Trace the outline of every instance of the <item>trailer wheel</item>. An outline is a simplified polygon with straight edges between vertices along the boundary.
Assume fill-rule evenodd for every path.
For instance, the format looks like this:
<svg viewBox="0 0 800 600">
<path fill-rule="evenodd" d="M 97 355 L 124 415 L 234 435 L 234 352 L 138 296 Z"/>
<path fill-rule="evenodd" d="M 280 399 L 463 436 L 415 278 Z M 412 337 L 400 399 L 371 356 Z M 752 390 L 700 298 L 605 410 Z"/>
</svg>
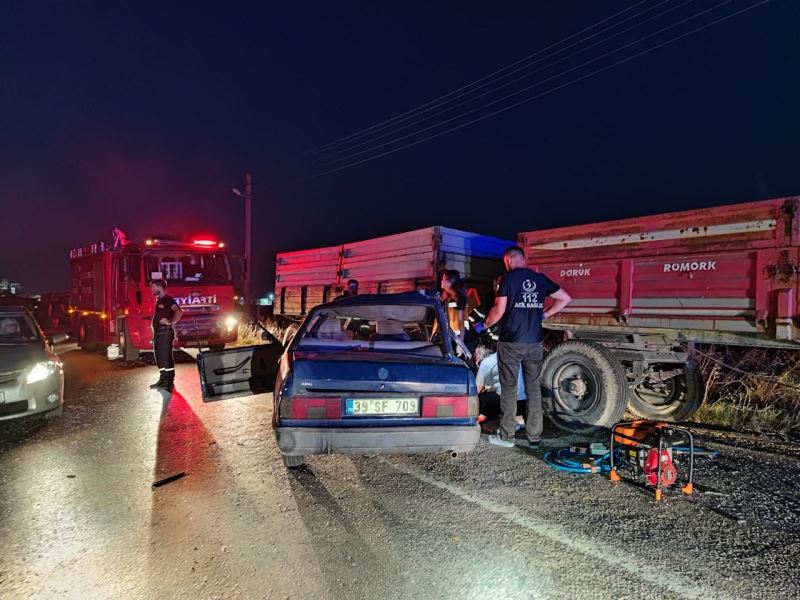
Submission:
<svg viewBox="0 0 800 600">
<path fill-rule="evenodd" d="M 80 349 L 91 353 L 97 349 L 97 343 L 89 341 L 90 339 L 94 338 L 94 325 L 82 319 L 79 324 L 78 343 Z"/>
<path fill-rule="evenodd" d="M 701 374 L 694 364 L 687 364 L 682 373 L 662 381 L 650 377 L 629 391 L 629 410 L 640 417 L 670 422 L 679 422 L 687 420 L 700 408 L 704 395 L 705 385 Z"/>
<path fill-rule="evenodd" d="M 610 428 L 622 418 L 627 404 L 627 380 L 623 366 L 610 352 L 603 347 L 589 342 L 577 341 L 568 341 L 557 346 L 545 357 L 542 370 L 543 406 L 545 413 L 558 428 L 575 433 L 592 433 L 601 428 Z"/>
<path fill-rule="evenodd" d="M 133 348 L 131 344 L 131 340 L 128 319 L 121 319 L 118 324 L 119 340 L 120 354 L 124 362 L 125 361 L 134 361 L 138 360 L 140 352 L 139 349 Z"/>
</svg>

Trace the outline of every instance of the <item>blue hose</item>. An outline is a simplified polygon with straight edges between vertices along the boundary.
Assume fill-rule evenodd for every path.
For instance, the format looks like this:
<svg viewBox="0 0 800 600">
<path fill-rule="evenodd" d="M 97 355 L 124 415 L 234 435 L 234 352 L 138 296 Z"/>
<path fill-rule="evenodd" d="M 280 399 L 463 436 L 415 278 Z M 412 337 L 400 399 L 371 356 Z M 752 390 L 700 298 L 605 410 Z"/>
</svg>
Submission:
<svg viewBox="0 0 800 600">
<path fill-rule="evenodd" d="M 544 456 L 544 462 L 552 468 L 566 472 L 582 474 L 588 474 L 593 472 L 591 467 L 586 465 L 590 462 L 595 468 L 594 473 L 610 473 L 610 453 L 597 457 L 582 453 L 573 452 L 567 447 L 547 451 Z M 694 452 L 696 456 L 714 457 L 718 456 L 720 452 L 700 447 L 694 447 Z M 689 446 L 676 446 L 671 449 L 677 454 L 689 454 Z M 622 459 L 619 454 L 614 460 Z M 615 454 L 622 449 L 616 448 Z"/>
<path fill-rule="evenodd" d="M 552 468 L 567 472 L 583 474 L 593 473 L 591 466 L 584 466 L 591 462 L 595 468 L 594 473 L 606 473 L 610 471 L 609 454 L 598 457 L 592 457 L 586 454 L 571 452 L 569 448 L 563 448 L 547 451 L 544 456 L 544 462 Z"/>
</svg>

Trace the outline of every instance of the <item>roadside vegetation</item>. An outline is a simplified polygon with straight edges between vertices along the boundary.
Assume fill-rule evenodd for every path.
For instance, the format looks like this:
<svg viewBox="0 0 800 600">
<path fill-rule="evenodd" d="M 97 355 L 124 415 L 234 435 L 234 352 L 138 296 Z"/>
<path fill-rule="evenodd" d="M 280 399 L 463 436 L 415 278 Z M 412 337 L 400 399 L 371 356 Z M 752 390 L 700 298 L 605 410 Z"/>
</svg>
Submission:
<svg viewBox="0 0 800 600">
<path fill-rule="evenodd" d="M 705 399 L 701 408 L 692 419 L 699 422 L 717 424 L 752 430 L 800 434 L 800 352 L 774 349 L 698 346 L 698 363 L 706 383 Z"/>
<path fill-rule="evenodd" d="M 238 337 L 236 342 L 230 345 L 231 347 L 255 345 L 266 343 L 262 338 L 262 329 L 257 325 L 251 322 L 240 322 L 238 330 Z M 273 322 L 268 320 L 261 320 L 260 325 L 280 341 L 283 338 L 284 330 Z"/>
</svg>

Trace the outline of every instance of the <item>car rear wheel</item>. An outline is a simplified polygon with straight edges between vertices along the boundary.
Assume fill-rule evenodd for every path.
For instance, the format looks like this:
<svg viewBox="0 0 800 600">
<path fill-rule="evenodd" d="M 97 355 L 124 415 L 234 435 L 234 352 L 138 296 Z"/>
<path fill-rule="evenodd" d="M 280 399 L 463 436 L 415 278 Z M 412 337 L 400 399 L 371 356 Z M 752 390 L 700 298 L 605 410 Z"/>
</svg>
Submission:
<svg viewBox="0 0 800 600">
<path fill-rule="evenodd" d="M 687 364 L 680 374 L 662 380 L 655 377 L 649 377 L 638 385 L 630 389 L 629 402 L 629 408 L 636 416 L 668 422 L 680 422 L 689 419 L 701 406 L 705 390 L 704 382 L 701 374 L 695 365 Z M 675 366 L 669 364 L 667 368 Z"/>
<path fill-rule="evenodd" d="M 300 468 L 304 463 L 305 457 L 303 456 L 286 455 L 282 454 L 282 458 L 284 466 L 290 469 Z"/>
<path fill-rule="evenodd" d="M 606 348 L 592 343 L 580 341 L 568 341 L 557 346 L 545 357 L 542 370 L 543 406 L 545 413 L 558 428 L 575 433 L 591 433 L 601 428 L 610 428 L 622 418 L 627 404 L 627 380 L 623 366 Z"/>
</svg>

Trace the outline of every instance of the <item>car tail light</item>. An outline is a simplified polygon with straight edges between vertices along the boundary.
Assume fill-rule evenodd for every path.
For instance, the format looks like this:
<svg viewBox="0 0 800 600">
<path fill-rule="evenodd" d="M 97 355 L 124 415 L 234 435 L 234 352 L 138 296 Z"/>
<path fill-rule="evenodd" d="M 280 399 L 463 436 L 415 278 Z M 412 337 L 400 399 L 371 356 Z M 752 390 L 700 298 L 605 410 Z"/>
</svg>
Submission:
<svg viewBox="0 0 800 600">
<path fill-rule="evenodd" d="M 477 396 L 426 396 L 422 398 L 422 418 L 463 417 L 477 416 L 478 412 L 478 401 Z"/>
<path fill-rule="evenodd" d="M 291 419 L 332 419 L 341 417 L 341 398 L 337 397 L 291 397 L 291 398 L 281 398 L 281 413 L 282 418 L 288 418 L 283 415 L 289 412 Z M 288 411 L 283 408 L 285 407 L 290 409 Z"/>
</svg>

